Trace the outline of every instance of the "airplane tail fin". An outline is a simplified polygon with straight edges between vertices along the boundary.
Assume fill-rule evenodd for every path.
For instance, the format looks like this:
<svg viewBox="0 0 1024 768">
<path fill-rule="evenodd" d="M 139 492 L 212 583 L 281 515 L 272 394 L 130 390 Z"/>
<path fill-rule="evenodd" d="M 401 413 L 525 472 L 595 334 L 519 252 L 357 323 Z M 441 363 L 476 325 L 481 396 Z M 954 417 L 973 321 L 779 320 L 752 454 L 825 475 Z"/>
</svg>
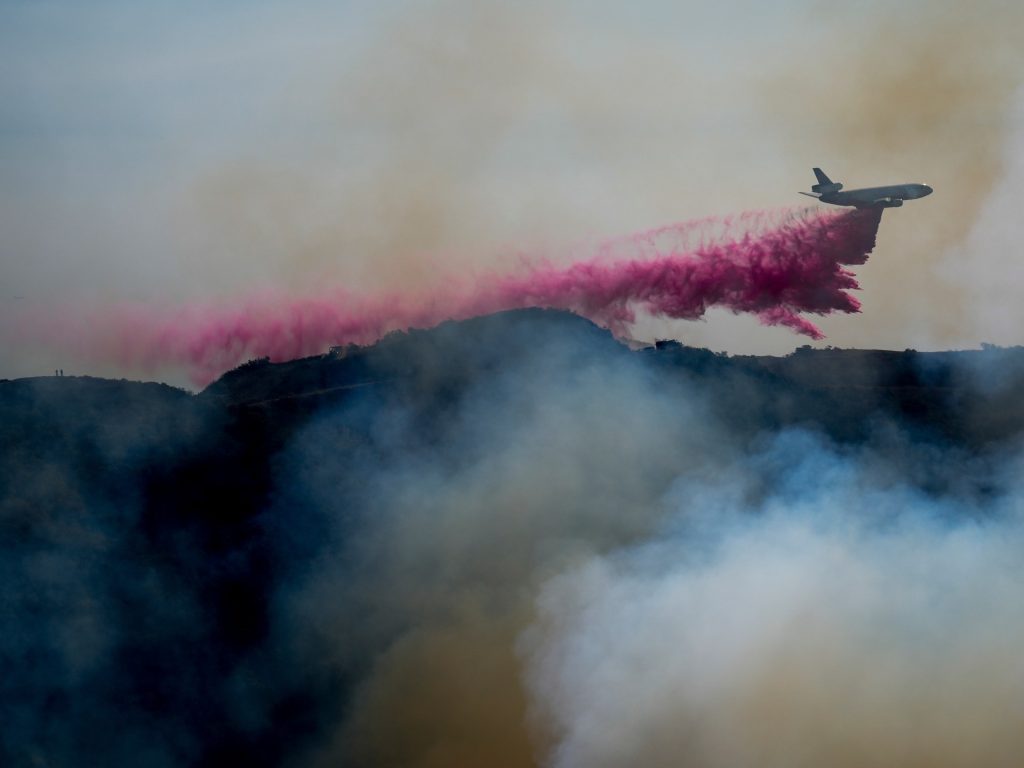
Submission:
<svg viewBox="0 0 1024 768">
<path fill-rule="evenodd" d="M 840 191 L 843 187 L 842 184 L 834 182 L 819 168 L 815 167 L 813 170 L 818 182 L 811 187 L 811 191 L 818 194 L 833 193 Z"/>
</svg>

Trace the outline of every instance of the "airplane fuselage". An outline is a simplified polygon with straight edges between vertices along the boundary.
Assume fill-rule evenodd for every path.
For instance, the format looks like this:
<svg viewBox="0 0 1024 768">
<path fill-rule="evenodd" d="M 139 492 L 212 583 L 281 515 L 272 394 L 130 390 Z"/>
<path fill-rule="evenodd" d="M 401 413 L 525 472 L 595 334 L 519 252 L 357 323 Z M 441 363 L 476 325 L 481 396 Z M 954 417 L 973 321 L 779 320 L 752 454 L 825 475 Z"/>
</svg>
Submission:
<svg viewBox="0 0 1024 768">
<path fill-rule="evenodd" d="M 934 192 L 931 187 L 925 184 L 911 183 L 822 193 L 818 198 L 820 202 L 843 206 L 851 206 L 860 208 L 881 207 L 900 207 L 904 200 L 922 198 Z"/>
<path fill-rule="evenodd" d="M 903 205 L 904 200 L 915 199 L 929 195 L 934 191 L 927 184 L 911 183 L 865 188 L 843 191 L 843 183 L 833 182 L 820 168 L 816 167 L 812 169 L 818 182 L 811 187 L 811 192 L 801 192 L 801 194 L 815 198 L 824 203 L 861 208 L 879 208 L 898 207 Z"/>
</svg>

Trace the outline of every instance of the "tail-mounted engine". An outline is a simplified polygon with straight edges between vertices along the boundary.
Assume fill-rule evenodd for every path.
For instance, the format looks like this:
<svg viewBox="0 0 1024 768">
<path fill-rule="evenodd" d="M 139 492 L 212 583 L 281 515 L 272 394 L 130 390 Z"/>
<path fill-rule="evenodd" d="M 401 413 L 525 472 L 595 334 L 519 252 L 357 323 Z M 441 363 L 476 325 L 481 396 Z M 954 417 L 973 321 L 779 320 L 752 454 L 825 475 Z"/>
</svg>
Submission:
<svg viewBox="0 0 1024 768">
<path fill-rule="evenodd" d="M 843 187 L 843 183 L 830 183 L 828 184 L 816 184 L 811 187 L 812 192 L 822 194 L 826 194 L 840 191 Z"/>
</svg>

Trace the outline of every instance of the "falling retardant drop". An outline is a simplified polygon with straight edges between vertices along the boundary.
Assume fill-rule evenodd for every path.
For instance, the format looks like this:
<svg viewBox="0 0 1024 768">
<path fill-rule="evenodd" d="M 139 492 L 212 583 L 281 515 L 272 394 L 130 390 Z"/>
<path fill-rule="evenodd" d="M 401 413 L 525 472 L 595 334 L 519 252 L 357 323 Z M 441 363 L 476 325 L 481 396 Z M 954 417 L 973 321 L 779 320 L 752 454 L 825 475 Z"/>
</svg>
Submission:
<svg viewBox="0 0 1024 768">
<path fill-rule="evenodd" d="M 245 359 L 265 356 L 276 362 L 319 353 L 332 345 L 373 343 L 391 331 L 431 327 L 447 320 L 459 320 L 506 310 L 533 307 L 572 310 L 623 337 L 639 312 L 665 318 L 695 320 L 714 307 L 755 315 L 764 325 L 780 325 L 817 340 L 824 335 L 804 314 L 857 313 L 861 304 L 848 292 L 859 287 L 848 266 L 863 264 L 874 246 L 882 209 L 835 211 L 785 209 L 681 223 L 600 242 L 566 265 L 526 256 L 522 269 L 510 274 L 483 274 L 473 279 L 457 278 L 432 291 L 358 295 L 339 290 L 298 297 L 266 293 L 231 303 L 199 304 L 164 310 L 136 304 L 102 309 L 32 309 L 20 315 L 12 332 L 43 345 L 66 349 L 86 359 L 136 368 L 183 367 L 197 384 L 204 384 Z"/>
</svg>

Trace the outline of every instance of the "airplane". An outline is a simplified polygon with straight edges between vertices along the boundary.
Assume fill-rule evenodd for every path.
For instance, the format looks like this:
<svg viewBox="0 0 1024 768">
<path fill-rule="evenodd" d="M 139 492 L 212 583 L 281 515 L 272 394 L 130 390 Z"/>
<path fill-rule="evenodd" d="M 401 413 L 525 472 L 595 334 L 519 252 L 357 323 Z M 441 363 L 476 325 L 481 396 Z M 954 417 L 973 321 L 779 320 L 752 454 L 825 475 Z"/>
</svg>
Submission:
<svg viewBox="0 0 1024 768">
<path fill-rule="evenodd" d="M 904 200 L 921 198 L 932 193 L 933 189 L 925 184 L 914 183 L 857 189 L 842 191 L 843 184 L 834 182 L 818 167 L 813 168 L 818 183 L 811 187 L 811 192 L 799 192 L 801 194 L 813 197 L 824 203 L 861 208 L 880 208 L 899 207 L 903 205 Z"/>
</svg>

